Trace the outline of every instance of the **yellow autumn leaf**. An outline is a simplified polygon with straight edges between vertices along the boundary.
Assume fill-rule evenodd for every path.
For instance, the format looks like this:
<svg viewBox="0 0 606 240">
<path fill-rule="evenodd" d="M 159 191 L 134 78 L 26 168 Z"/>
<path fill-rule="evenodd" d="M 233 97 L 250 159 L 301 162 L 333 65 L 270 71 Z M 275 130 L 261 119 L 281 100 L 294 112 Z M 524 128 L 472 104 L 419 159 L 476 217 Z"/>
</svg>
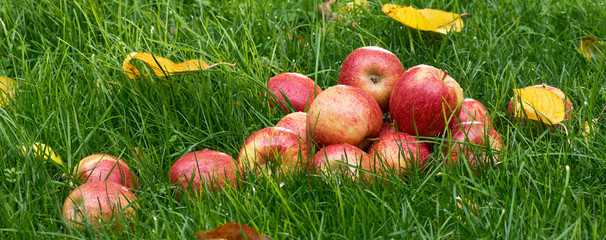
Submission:
<svg viewBox="0 0 606 240">
<path fill-rule="evenodd" d="M 34 142 L 30 148 L 28 148 L 25 146 L 20 146 L 21 150 L 24 155 L 28 153 L 26 152 L 31 149 L 32 152 L 34 157 L 41 157 L 46 160 L 50 159 L 51 160 L 56 163 L 62 166 L 65 166 L 61 158 L 55 154 L 55 152 L 48 146 L 43 143 L 38 142 Z"/>
<path fill-rule="evenodd" d="M 590 37 L 586 36 L 581 39 L 578 44 L 577 50 L 586 58 L 593 58 L 594 56 L 597 58 L 602 58 L 604 53 L 606 52 L 606 42 L 600 41 L 599 41 L 594 37 Z"/>
<path fill-rule="evenodd" d="M 346 12 L 360 12 L 360 8 L 368 8 L 369 5 L 367 1 L 365 0 L 356 0 L 353 2 L 349 2 L 345 4 L 346 5 L 341 7 L 341 11 Z"/>
<path fill-rule="evenodd" d="M 394 4 L 385 4 L 382 8 L 382 12 L 407 26 L 424 31 L 431 31 L 446 34 L 450 32 L 460 32 L 464 25 L 461 16 L 467 16 L 467 14 L 458 14 L 432 9 L 424 9 L 418 10 L 410 6 L 401 6 Z"/>
<path fill-rule="evenodd" d="M 597 128 L 598 117 L 594 119 L 592 119 L 591 124 L 589 121 L 585 121 L 584 126 L 584 131 L 581 131 L 581 135 L 586 139 L 589 140 L 592 134 L 596 132 Z"/>
<path fill-rule="evenodd" d="M 187 74 L 201 70 L 205 70 L 221 64 L 232 66 L 236 64 L 224 63 L 220 63 L 209 65 L 204 61 L 197 59 L 190 60 L 179 63 L 175 63 L 168 59 L 148 53 L 140 53 L 132 52 L 127 56 L 123 62 L 123 68 L 129 78 L 134 79 L 140 76 L 148 77 L 148 74 L 143 74 L 130 62 L 134 59 L 140 60 L 153 71 L 156 76 L 163 76 Z"/>
<path fill-rule="evenodd" d="M 4 107 L 8 105 L 10 101 L 11 98 L 13 98 L 15 90 L 17 86 L 16 82 L 13 79 L 1 76 L 0 77 L 0 107 Z"/>
<path fill-rule="evenodd" d="M 521 89 L 514 89 L 514 101 L 515 116 L 543 122 L 552 125 L 560 122 L 565 119 L 565 111 L 564 104 L 560 97 L 553 92 L 543 88 L 538 88 L 532 86 Z"/>
</svg>

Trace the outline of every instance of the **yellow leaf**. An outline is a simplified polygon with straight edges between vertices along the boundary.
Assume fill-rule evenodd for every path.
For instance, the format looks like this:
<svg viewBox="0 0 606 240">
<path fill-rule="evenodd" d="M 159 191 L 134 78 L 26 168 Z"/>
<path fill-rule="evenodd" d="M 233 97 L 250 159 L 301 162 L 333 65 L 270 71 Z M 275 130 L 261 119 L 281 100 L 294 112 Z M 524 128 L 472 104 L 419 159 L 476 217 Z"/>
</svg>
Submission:
<svg viewBox="0 0 606 240">
<path fill-rule="evenodd" d="M 597 126 L 598 118 L 594 118 L 596 119 L 592 119 L 592 122 L 585 121 L 584 127 L 584 131 L 581 131 L 581 135 L 586 139 L 589 140 L 593 132 L 594 133 L 595 133 L 597 129 L 596 130 Z"/>
<path fill-rule="evenodd" d="M 0 77 L 0 107 L 4 107 L 8 105 L 10 101 L 10 100 L 14 95 L 15 89 L 17 88 L 17 84 L 16 83 L 13 79 L 1 76 Z"/>
<path fill-rule="evenodd" d="M 464 25 L 461 17 L 468 14 L 458 14 L 432 9 L 424 9 L 418 10 L 409 6 L 401 6 L 394 4 L 385 4 L 382 8 L 382 12 L 407 26 L 424 31 L 431 31 L 446 34 L 450 32 L 460 32 Z"/>
<path fill-rule="evenodd" d="M 129 78 L 134 79 L 140 76 L 148 77 L 148 75 L 141 73 L 131 62 L 131 60 L 136 59 L 140 60 L 153 71 L 156 76 L 164 76 L 186 74 L 201 70 L 205 70 L 218 65 L 223 64 L 233 66 L 236 64 L 221 63 L 210 65 L 203 61 L 198 59 L 189 60 L 177 64 L 168 59 L 148 53 L 141 53 L 131 52 L 125 59 L 123 63 L 123 68 Z"/>
<path fill-rule="evenodd" d="M 349 2 L 345 4 L 346 5 L 341 7 L 341 11 L 346 12 L 360 12 L 360 9 L 363 8 L 368 8 L 369 5 L 367 1 L 365 0 L 356 0 L 353 2 Z"/>
<path fill-rule="evenodd" d="M 34 142 L 31 147 L 32 152 L 34 157 L 41 157 L 46 160 L 50 159 L 51 160 L 56 163 L 62 166 L 65 166 L 61 158 L 55 154 L 55 152 L 48 146 L 43 143 L 38 142 Z M 21 146 L 21 150 L 24 155 L 26 154 L 28 150 L 26 146 Z"/>
<path fill-rule="evenodd" d="M 522 89 L 514 89 L 514 102 L 515 116 L 543 122 L 552 125 L 560 122 L 565 119 L 565 110 L 563 101 L 558 95 L 553 92 L 543 88 L 538 88 L 532 86 Z"/>
<path fill-rule="evenodd" d="M 601 58 L 603 57 L 603 53 L 606 52 L 606 42 L 600 41 L 599 41 L 594 37 L 587 37 L 587 36 L 582 38 L 579 42 L 577 49 L 585 58 L 593 58 L 594 56 L 597 58 Z"/>
</svg>

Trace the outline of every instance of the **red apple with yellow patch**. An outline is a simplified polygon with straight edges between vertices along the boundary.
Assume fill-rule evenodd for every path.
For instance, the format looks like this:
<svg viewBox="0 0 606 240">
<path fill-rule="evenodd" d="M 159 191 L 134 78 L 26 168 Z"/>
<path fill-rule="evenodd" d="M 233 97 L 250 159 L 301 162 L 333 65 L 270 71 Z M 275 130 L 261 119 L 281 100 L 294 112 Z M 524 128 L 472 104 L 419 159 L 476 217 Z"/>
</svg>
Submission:
<svg viewBox="0 0 606 240">
<path fill-rule="evenodd" d="M 351 86 L 343 85 L 337 85 L 328 88 L 320 94 L 312 104 L 307 112 L 306 127 L 308 133 L 316 143 L 322 146 L 345 143 L 355 146 L 359 146 L 365 138 L 378 136 L 381 130 L 383 123 L 383 116 L 380 107 L 374 98 L 362 90 Z"/>
<path fill-rule="evenodd" d="M 338 79 L 338 84 L 354 86 L 363 90 L 368 93 L 377 101 L 383 112 L 389 111 L 389 100 L 394 86 L 398 80 L 400 75 L 405 71 L 404 67 L 396 55 L 389 51 L 380 47 L 374 46 L 368 46 L 356 49 L 346 57 L 341 67 Z"/>
<path fill-rule="evenodd" d="M 315 96 L 321 93 L 322 89 L 311 79 L 299 73 L 281 73 L 269 79 L 267 84 L 269 89 L 275 96 L 270 96 L 272 101 L 280 105 L 285 112 L 290 112 L 286 106 L 291 103 L 296 111 L 306 111 L 306 109 L 314 100 Z"/>
<path fill-rule="evenodd" d="M 444 131 L 449 124 L 449 120 L 456 119 L 460 112 L 459 106 L 463 100 L 463 91 L 457 82 L 444 71 L 428 65 L 418 65 L 409 69 L 401 75 L 393 90 L 390 100 L 390 112 L 391 118 L 395 120 L 398 128 L 409 134 L 417 136 L 433 137 Z"/>
</svg>

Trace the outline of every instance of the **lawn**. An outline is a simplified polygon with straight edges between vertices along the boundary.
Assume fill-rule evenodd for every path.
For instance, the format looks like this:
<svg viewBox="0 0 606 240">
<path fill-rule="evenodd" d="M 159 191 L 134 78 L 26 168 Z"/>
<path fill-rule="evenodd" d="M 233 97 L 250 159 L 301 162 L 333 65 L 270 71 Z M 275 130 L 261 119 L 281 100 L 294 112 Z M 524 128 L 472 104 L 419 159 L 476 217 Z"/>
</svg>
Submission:
<svg viewBox="0 0 606 240">
<path fill-rule="evenodd" d="M 606 7 L 603 2 L 590 0 L 431 1 L 369 0 L 369 7 L 355 14 L 344 13 L 342 22 L 323 19 L 315 8 L 320 1 L 257 1 L 161 0 L 139 1 L 1 0 L 0 5 L 0 76 L 10 77 L 18 83 L 13 99 L 0 110 L 0 239 L 80 239 L 103 238 L 152 239 L 185 239 L 230 221 L 248 224 L 272 239 L 465 239 L 469 238 L 502 239 L 521 238 L 604 239 L 606 235 L 606 155 L 605 114 L 601 112 L 606 102 L 606 61 L 602 58 L 586 59 L 577 49 L 579 39 L 589 35 L 606 41 Z M 425 63 L 447 71 L 462 86 L 465 97 L 477 99 L 487 107 L 506 147 L 500 154 L 500 164 L 474 172 L 465 163 L 453 167 L 443 164 L 444 155 L 436 146 L 426 167 L 401 179 L 395 174 L 365 185 L 339 176 L 329 178 L 298 172 L 290 176 L 248 175 L 239 188 L 204 192 L 204 198 L 177 195 L 167 180 L 171 164 L 188 152 L 207 148 L 227 153 L 236 158 L 245 139 L 259 129 L 275 125 L 286 113 L 268 106 L 267 79 L 282 72 L 297 72 L 310 77 L 323 89 L 336 85 L 342 62 L 354 49 L 372 44 L 389 50 L 398 56 L 405 68 Z M 139 178 L 138 209 L 133 225 L 118 236 L 108 229 L 97 230 L 88 224 L 82 231 L 69 227 L 61 216 L 62 204 L 78 182 L 70 174 L 81 158 L 96 153 L 112 154 L 125 160 Z M 574 101 L 574 118 L 564 121 L 567 131 L 511 120 L 506 110 L 514 89 L 543 83 L 560 88 Z M 380 11 L 385 2 L 468 14 L 462 32 L 446 34 L 424 32 L 404 26 Z M 211 64 L 225 62 L 236 66 L 223 65 L 185 75 L 153 76 L 130 79 L 122 69 L 122 62 L 130 52 L 146 52 L 178 62 L 199 58 Z M 65 164 L 65 168 L 30 152 L 23 154 L 19 147 L 32 145 L 35 141 L 49 145 Z M 597 118 L 596 131 L 581 136 L 585 122 Z M 429 140 L 438 145 L 448 140 L 437 137 Z M 152 73 L 140 62 L 134 62 L 143 72 Z"/>
</svg>

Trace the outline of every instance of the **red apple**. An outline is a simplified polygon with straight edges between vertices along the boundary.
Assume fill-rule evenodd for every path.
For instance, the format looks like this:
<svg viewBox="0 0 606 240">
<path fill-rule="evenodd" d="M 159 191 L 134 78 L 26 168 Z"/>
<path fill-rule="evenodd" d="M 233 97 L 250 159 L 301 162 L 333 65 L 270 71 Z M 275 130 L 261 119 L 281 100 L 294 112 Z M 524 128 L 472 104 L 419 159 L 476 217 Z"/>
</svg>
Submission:
<svg viewBox="0 0 606 240">
<path fill-rule="evenodd" d="M 314 156 L 314 165 L 318 171 L 323 173 L 338 172 L 357 180 L 360 176 L 361 172 L 358 170 L 373 171 L 372 157 L 362 150 L 354 146 L 347 144 L 333 144 L 325 147 L 319 150 Z M 366 172 L 364 179 L 368 180 L 372 176 Z"/>
<path fill-rule="evenodd" d="M 123 185 L 114 182 L 104 181 L 97 181 L 85 183 L 72 190 L 64 203 L 62 213 L 62 217 L 67 220 L 69 225 L 75 228 L 82 229 L 84 223 L 88 223 L 92 224 L 96 227 L 102 226 L 104 222 L 115 220 L 125 220 L 134 217 L 137 204 L 135 203 L 136 197 L 133 192 Z M 110 227 L 121 229 L 110 223 Z"/>
<path fill-rule="evenodd" d="M 397 175 L 406 175 L 408 171 L 414 165 L 416 169 L 422 167 L 426 162 L 430 155 L 430 153 L 425 144 L 421 142 L 416 138 L 409 134 L 401 132 L 392 132 L 381 136 L 379 141 L 375 142 L 369 149 L 368 154 L 373 158 L 376 165 L 380 163 L 384 165 L 376 167 L 380 170 L 394 171 L 400 174 Z"/>
<path fill-rule="evenodd" d="M 535 85 L 532 87 L 539 88 L 543 88 L 550 91 L 554 93 L 564 102 L 565 108 L 565 120 L 569 119 L 574 116 L 572 116 L 574 111 L 573 104 L 570 98 L 566 96 L 564 92 L 561 90 L 555 87 L 543 84 L 539 85 Z M 515 109 L 513 105 L 513 96 L 509 103 L 507 109 L 508 114 L 510 115 L 514 113 L 515 113 Z"/>
<path fill-rule="evenodd" d="M 492 120 L 490 116 L 488 111 L 482 103 L 474 99 L 465 98 L 461 105 L 461 110 L 458 118 L 460 122 L 468 122 L 472 121 L 483 122 L 487 124 L 488 126 L 492 127 Z"/>
<path fill-rule="evenodd" d="M 453 135 L 452 141 L 449 149 L 452 160 L 446 163 L 452 164 L 456 163 L 460 158 L 468 160 L 470 164 L 474 168 L 482 164 L 486 165 L 491 163 L 490 161 L 495 162 L 499 160 L 495 157 L 494 159 L 488 159 L 486 162 L 486 152 L 489 148 L 493 150 L 500 150 L 503 148 L 500 135 L 494 128 L 487 127 L 485 123 L 481 122 L 463 122 L 452 131 Z"/>
<path fill-rule="evenodd" d="M 433 137 L 443 131 L 448 124 L 448 119 L 456 118 L 459 114 L 460 108 L 458 107 L 463 100 L 463 92 L 458 83 L 444 71 L 428 65 L 419 65 L 409 69 L 400 76 L 399 80 L 394 87 L 390 100 L 390 114 L 397 124 L 397 127 L 407 133 L 420 136 Z"/>
<path fill-rule="evenodd" d="M 397 131 L 392 123 L 384 123 L 381 128 L 380 132 L 379 137 L 389 133 L 397 132 Z"/>
<path fill-rule="evenodd" d="M 74 176 L 84 182 L 107 181 L 115 182 L 123 185 L 128 188 L 135 189 L 138 187 L 138 179 L 130 170 L 129 166 L 121 159 L 118 160 L 115 156 L 104 154 L 94 154 L 89 156 L 88 156 L 81 160 L 74 170 Z"/>
<path fill-rule="evenodd" d="M 260 167 L 271 173 L 271 169 L 266 166 L 268 164 L 279 165 L 281 169 L 288 172 L 293 170 L 306 164 L 307 150 L 307 146 L 301 143 L 297 134 L 292 131 L 282 127 L 269 127 L 260 130 L 254 133 L 246 140 L 241 149 L 238 158 L 238 164 L 243 173 L 247 168 Z"/>
<path fill-rule="evenodd" d="M 343 85 L 337 85 L 328 88 L 319 95 L 309 108 L 306 121 L 307 131 L 315 142 L 323 146 L 342 143 L 346 143 L 355 146 L 359 146 L 366 137 L 376 137 L 379 135 L 383 121 L 383 116 L 380 108 L 376 101 L 367 93 L 360 89 L 351 86 Z"/>
<path fill-rule="evenodd" d="M 234 159 L 226 153 L 205 149 L 199 151 L 191 152 L 178 159 L 171 167 L 169 174 L 170 184 L 180 187 L 180 189 L 186 189 L 190 188 L 196 191 L 200 191 L 203 184 L 207 184 L 211 189 L 218 190 L 228 184 L 236 188 L 236 176 L 235 172 L 237 167 Z"/>
<path fill-rule="evenodd" d="M 338 84 L 349 85 L 359 88 L 367 92 L 377 101 L 383 112 L 389 111 L 389 101 L 392 90 L 398 79 L 400 74 L 404 73 L 405 69 L 396 55 L 389 51 L 380 47 L 374 46 L 369 46 L 356 49 L 348 55 L 342 64 L 338 79 Z"/>
<path fill-rule="evenodd" d="M 271 96 L 272 100 L 280 105 L 286 113 L 290 111 L 284 106 L 288 104 L 289 101 L 293 106 L 296 111 L 305 111 L 308 106 L 314 101 L 315 96 L 322 92 L 321 88 L 315 84 L 313 80 L 301 74 L 295 73 L 281 73 L 269 79 L 268 84 L 268 88 L 275 96 Z"/>
<path fill-rule="evenodd" d="M 296 133 L 300 138 L 302 142 L 306 142 L 306 118 L 307 114 L 304 112 L 295 112 L 287 115 L 280 120 L 276 125 L 276 127 L 282 127 L 290 130 Z"/>
</svg>

